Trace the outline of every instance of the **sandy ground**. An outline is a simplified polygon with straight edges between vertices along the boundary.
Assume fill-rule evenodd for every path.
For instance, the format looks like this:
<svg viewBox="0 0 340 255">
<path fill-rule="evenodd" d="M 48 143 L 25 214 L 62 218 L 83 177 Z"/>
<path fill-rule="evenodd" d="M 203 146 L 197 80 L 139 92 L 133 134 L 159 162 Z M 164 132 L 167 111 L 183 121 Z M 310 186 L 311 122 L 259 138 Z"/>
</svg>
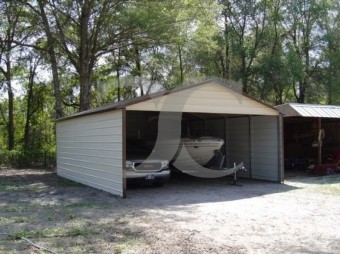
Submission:
<svg viewBox="0 0 340 255">
<path fill-rule="evenodd" d="M 212 179 L 201 179 L 180 175 L 172 179 L 165 187 L 130 186 L 125 200 L 106 193 L 59 178 L 55 173 L 38 170 L 0 170 L 0 233 L 0 253 L 47 253 L 19 238 L 28 238 L 35 243 L 58 253 L 340 253 L 340 174 L 324 177 L 292 177 L 283 184 L 245 180 L 240 180 L 241 186 L 233 186 L 230 178 Z"/>
</svg>

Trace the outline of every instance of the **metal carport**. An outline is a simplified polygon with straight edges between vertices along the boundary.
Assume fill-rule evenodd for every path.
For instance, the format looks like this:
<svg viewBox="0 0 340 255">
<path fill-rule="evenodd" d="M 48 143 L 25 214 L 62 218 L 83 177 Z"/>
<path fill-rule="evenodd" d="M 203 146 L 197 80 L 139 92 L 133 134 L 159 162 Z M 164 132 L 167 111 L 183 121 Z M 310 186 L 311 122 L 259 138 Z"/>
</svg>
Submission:
<svg viewBox="0 0 340 255">
<path fill-rule="evenodd" d="M 124 176 L 124 169 L 126 158 L 127 112 L 170 112 L 208 114 L 217 114 L 221 116 L 218 122 L 211 121 L 210 128 L 216 128 L 222 125 L 227 139 L 227 145 L 228 161 L 245 161 L 249 171 L 248 178 L 267 180 L 279 182 L 283 181 L 282 152 L 282 129 L 281 116 L 277 110 L 250 97 L 226 84 L 213 80 L 209 80 L 195 85 L 178 88 L 111 104 L 79 113 L 57 120 L 57 172 L 60 176 L 124 197 L 126 196 L 126 182 Z"/>
</svg>

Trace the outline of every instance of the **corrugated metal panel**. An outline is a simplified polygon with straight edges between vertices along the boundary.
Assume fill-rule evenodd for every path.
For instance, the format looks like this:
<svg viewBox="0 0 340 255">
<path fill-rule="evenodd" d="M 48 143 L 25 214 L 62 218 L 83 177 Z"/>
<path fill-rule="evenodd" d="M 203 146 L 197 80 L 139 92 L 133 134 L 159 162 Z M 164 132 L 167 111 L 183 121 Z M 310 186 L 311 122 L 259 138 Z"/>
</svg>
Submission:
<svg viewBox="0 0 340 255">
<path fill-rule="evenodd" d="M 213 83 L 208 83 L 208 84 L 197 86 L 176 92 L 171 93 L 160 97 L 152 98 L 149 100 L 133 104 L 127 107 L 127 110 L 144 111 L 163 111 L 180 112 L 203 113 L 235 114 L 244 114 L 251 115 L 249 114 L 264 115 L 279 115 L 278 111 L 261 103 L 221 85 Z"/>
<path fill-rule="evenodd" d="M 57 173 L 61 176 L 87 185 L 99 189 L 121 196 L 123 195 L 122 141 L 122 110 L 118 110 L 110 112 L 100 113 L 80 118 L 71 119 L 60 122 L 57 122 Z"/>
<path fill-rule="evenodd" d="M 58 119 L 57 121 L 61 121 L 82 116 L 89 115 L 120 109 L 126 108 L 129 110 L 142 110 L 159 111 L 159 109 L 153 105 L 156 103 L 161 104 L 157 107 L 163 107 L 163 101 L 168 95 L 175 94 L 177 95 L 174 97 L 183 96 L 186 101 L 188 91 L 203 91 L 203 93 L 199 95 L 193 101 L 196 106 L 204 106 L 192 111 L 190 109 L 190 103 L 185 104 L 187 108 L 183 109 L 183 98 L 174 101 L 176 106 L 171 105 L 171 103 L 165 106 L 171 111 L 191 112 L 208 113 L 228 113 L 242 114 L 248 110 L 250 114 L 261 114 L 261 112 L 265 115 L 278 115 L 278 112 L 274 108 L 247 95 L 228 82 L 214 79 L 210 79 L 203 82 L 188 86 L 180 86 L 170 90 L 162 91 L 143 96 L 121 101 L 113 103 L 100 107 L 81 112 L 76 114 Z M 218 106 L 213 109 L 215 104 L 209 105 L 207 98 L 208 97 Z M 230 111 L 221 108 L 224 104 L 230 106 Z M 249 109 L 249 102 L 254 109 Z M 144 104 L 144 102 L 151 102 L 151 107 L 149 103 Z M 209 89 L 201 89 L 201 87 L 205 87 Z M 222 105 L 217 103 L 222 101 Z M 263 113 L 265 108 L 267 113 Z M 214 88 L 210 86 L 214 84 Z M 223 94 L 219 94 L 221 90 Z M 145 107 L 147 108 L 141 108 L 138 107 Z"/>
<path fill-rule="evenodd" d="M 227 159 L 229 167 L 233 165 L 234 162 L 238 163 L 243 162 L 248 171 L 244 173 L 239 173 L 240 176 L 245 177 L 250 177 L 251 170 L 250 167 L 250 139 L 249 122 L 249 118 L 247 115 L 246 117 L 230 118 L 227 119 L 227 131 L 226 129 L 228 139 L 226 145 L 228 148 Z"/>
<path fill-rule="evenodd" d="M 279 136 L 278 121 L 277 117 L 269 116 L 251 116 L 251 165 L 252 173 L 251 177 L 255 179 L 259 179 L 273 181 L 280 181 L 280 166 L 279 155 L 280 151 L 279 144 Z"/>
<path fill-rule="evenodd" d="M 290 103 L 282 105 L 276 106 L 276 107 L 284 116 L 285 117 L 291 117 L 295 116 L 308 117 L 332 118 L 340 118 L 340 106 L 328 105 L 305 104 Z"/>
</svg>

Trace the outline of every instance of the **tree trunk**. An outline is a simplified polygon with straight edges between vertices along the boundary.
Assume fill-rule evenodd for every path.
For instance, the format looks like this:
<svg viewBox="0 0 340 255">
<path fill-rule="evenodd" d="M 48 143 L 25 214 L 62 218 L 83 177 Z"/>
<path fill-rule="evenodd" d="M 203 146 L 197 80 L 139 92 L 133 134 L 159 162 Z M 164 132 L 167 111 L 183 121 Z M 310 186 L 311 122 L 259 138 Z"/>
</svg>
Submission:
<svg viewBox="0 0 340 255">
<path fill-rule="evenodd" d="M 35 63 L 31 60 L 29 74 L 28 89 L 27 98 L 26 117 L 24 133 L 24 150 L 28 150 L 30 146 L 30 126 L 31 118 L 34 112 L 34 110 L 32 110 L 33 90 L 34 86 L 34 78 L 36 74 L 36 70 L 38 66 L 39 60 Z"/>
<path fill-rule="evenodd" d="M 305 83 L 303 81 L 299 81 L 298 86 L 298 93 L 295 88 L 294 86 L 294 94 L 297 102 L 300 103 L 304 103 L 305 101 Z"/>
<path fill-rule="evenodd" d="M 219 60 L 217 64 L 218 66 L 219 72 L 223 78 L 226 78 L 225 67 L 224 58 L 223 53 L 219 50 L 218 50 L 216 58 L 218 58 L 218 60 Z M 220 63 L 220 67 L 219 65 L 218 63 Z"/>
<path fill-rule="evenodd" d="M 117 93 L 117 98 L 119 102 L 121 99 L 121 92 L 120 77 L 120 71 L 118 67 L 116 71 L 117 79 L 117 86 L 118 84 Z"/>
<path fill-rule="evenodd" d="M 7 50 L 8 50 L 6 54 L 6 67 L 7 71 L 6 74 L 6 78 L 8 94 L 8 150 L 13 150 L 15 147 L 15 138 L 14 131 L 15 133 L 14 120 L 14 92 L 13 94 L 11 75 L 12 77 L 11 70 L 11 61 L 10 56 L 11 42 L 7 42 Z"/>
<path fill-rule="evenodd" d="M 14 124 L 14 96 L 11 83 L 11 80 L 8 80 L 7 82 L 8 88 L 7 86 L 8 92 L 8 150 L 13 150 L 15 147 L 15 141 L 14 143 L 15 138 L 14 131 L 15 133 Z"/>
<path fill-rule="evenodd" d="M 26 113 L 26 117 L 24 135 L 24 150 L 28 150 L 29 149 L 30 141 L 30 125 L 31 109 L 31 105 L 33 94 L 33 80 L 34 74 L 32 74 L 33 71 L 31 66 L 28 88 L 27 102 Z"/>
<path fill-rule="evenodd" d="M 244 93 L 248 93 L 248 79 L 246 71 L 247 67 L 246 66 L 246 58 L 245 54 L 242 53 L 241 61 L 242 63 L 241 69 L 242 85 L 242 90 Z"/>
<path fill-rule="evenodd" d="M 225 13 L 224 15 L 225 31 L 224 29 L 225 45 L 225 64 L 223 74 L 224 74 L 223 78 L 229 79 L 230 68 L 230 64 L 229 43 L 229 33 L 228 26 L 227 13 Z"/>
<path fill-rule="evenodd" d="M 45 32 L 47 40 L 47 49 L 51 65 L 52 73 L 53 86 L 54 90 L 55 104 L 55 116 L 57 119 L 64 116 L 63 111 L 61 94 L 60 87 L 60 82 L 59 77 L 57 60 L 55 50 L 55 40 L 52 34 L 47 16 L 45 12 L 43 0 L 38 0 L 39 7 L 40 9 L 41 17 Z"/>
<path fill-rule="evenodd" d="M 91 73 L 89 52 L 90 48 L 89 43 L 90 43 L 89 36 L 89 20 L 91 12 L 90 5 L 89 1 L 85 1 L 82 7 L 82 11 L 80 19 L 80 34 L 79 63 L 79 69 L 80 91 L 80 104 L 79 111 L 84 111 L 90 109 L 91 94 Z"/>
<path fill-rule="evenodd" d="M 117 62 L 116 70 L 117 80 L 117 98 L 119 102 L 121 99 L 121 90 L 120 77 L 121 61 L 121 51 L 119 47 L 118 51 Z"/>
<path fill-rule="evenodd" d="M 178 46 L 179 61 L 180 69 L 180 83 L 183 84 L 184 80 L 184 73 L 183 66 L 182 51 L 182 47 L 180 46 Z"/>
<path fill-rule="evenodd" d="M 136 56 L 135 60 L 137 72 L 138 85 L 140 89 L 141 93 L 141 96 L 145 95 L 144 94 L 143 85 L 142 87 L 142 82 L 141 77 L 142 79 L 141 69 L 141 65 L 140 54 L 137 46 L 135 46 L 135 52 Z"/>
<path fill-rule="evenodd" d="M 327 85 L 328 83 L 327 90 L 327 103 L 331 105 L 332 103 L 333 105 L 332 88 L 332 78 L 329 78 L 328 76 L 327 81 Z"/>
</svg>

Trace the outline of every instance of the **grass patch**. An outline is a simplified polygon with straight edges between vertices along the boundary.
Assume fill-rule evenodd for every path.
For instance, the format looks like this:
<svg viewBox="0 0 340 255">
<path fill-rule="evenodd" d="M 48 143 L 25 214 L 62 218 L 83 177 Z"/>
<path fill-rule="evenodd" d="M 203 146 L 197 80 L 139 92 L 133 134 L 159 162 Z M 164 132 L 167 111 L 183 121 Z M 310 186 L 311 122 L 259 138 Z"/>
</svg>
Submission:
<svg viewBox="0 0 340 255">
<path fill-rule="evenodd" d="M 55 219 L 55 217 L 49 216 L 47 218 L 48 221 L 54 221 Z"/>
<path fill-rule="evenodd" d="M 18 213 L 23 211 L 23 208 L 19 206 L 9 206 L 7 207 L 6 207 L 2 210 L 5 212 L 14 213 Z"/>
<path fill-rule="evenodd" d="M 67 217 L 68 220 L 72 220 L 76 219 L 76 215 L 72 214 L 69 214 Z"/>
<path fill-rule="evenodd" d="M 64 187 L 85 187 L 85 185 L 81 184 L 82 183 L 74 182 L 74 181 L 62 178 L 58 178 L 57 184 L 59 185 L 57 186 Z"/>
<path fill-rule="evenodd" d="M 76 202 L 65 205 L 66 208 L 107 208 L 108 206 L 108 204 L 102 202 L 94 201 L 79 201 L 81 202 Z"/>
<path fill-rule="evenodd" d="M 123 240 L 122 240 L 115 245 L 113 253 L 115 254 L 119 254 L 126 253 L 127 250 L 131 247 L 138 245 L 142 245 L 138 239 L 137 238 L 137 237 L 129 235 L 125 235 Z"/>
<path fill-rule="evenodd" d="M 91 229 L 86 227 L 71 227 L 67 228 L 47 228 L 40 230 L 25 230 L 19 231 L 11 235 L 18 239 L 22 237 L 27 238 L 42 238 L 63 237 L 85 236 L 101 233 L 99 232 L 101 231 L 91 228 Z"/>
<path fill-rule="evenodd" d="M 26 192 L 37 193 L 42 191 L 47 187 L 42 187 L 38 185 L 27 183 L 24 182 L 20 180 L 17 181 L 13 180 L 8 180 L 6 181 L 0 181 L 0 191 L 5 192 Z"/>
<path fill-rule="evenodd" d="M 78 254 L 91 254 L 98 253 L 94 247 L 81 247 L 77 246 L 73 248 L 72 248 L 69 253 Z"/>
<path fill-rule="evenodd" d="M 10 220 L 8 218 L 4 217 L 0 217 L 0 222 L 7 222 Z"/>
<path fill-rule="evenodd" d="M 31 204 L 27 204 L 21 203 L 23 205 L 16 205 L 11 203 L 11 204 L 6 206 L 3 208 L 3 212 L 10 213 L 26 213 L 32 211 L 36 211 L 38 209 L 37 206 Z M 19 202 L 18 204 L 20 204 Z"/>
<path fill-rule="evenodd" d="M 17 192 L 26 191 L 27 189 L 28 188 L 24 185 L 23 185 L 21 181 L 9 180 L 2 180 L 4 181 L 0 181 L 0 191 L 7 192 Z"/>
<path fill-rule="evenodd" d="M 10 219 L 14 221 L 14 223 L 21 223 L 28 222 L 28 219 L 26 217 L 14 216 L 16 217 L 13 217 Z"/>
</svg>

